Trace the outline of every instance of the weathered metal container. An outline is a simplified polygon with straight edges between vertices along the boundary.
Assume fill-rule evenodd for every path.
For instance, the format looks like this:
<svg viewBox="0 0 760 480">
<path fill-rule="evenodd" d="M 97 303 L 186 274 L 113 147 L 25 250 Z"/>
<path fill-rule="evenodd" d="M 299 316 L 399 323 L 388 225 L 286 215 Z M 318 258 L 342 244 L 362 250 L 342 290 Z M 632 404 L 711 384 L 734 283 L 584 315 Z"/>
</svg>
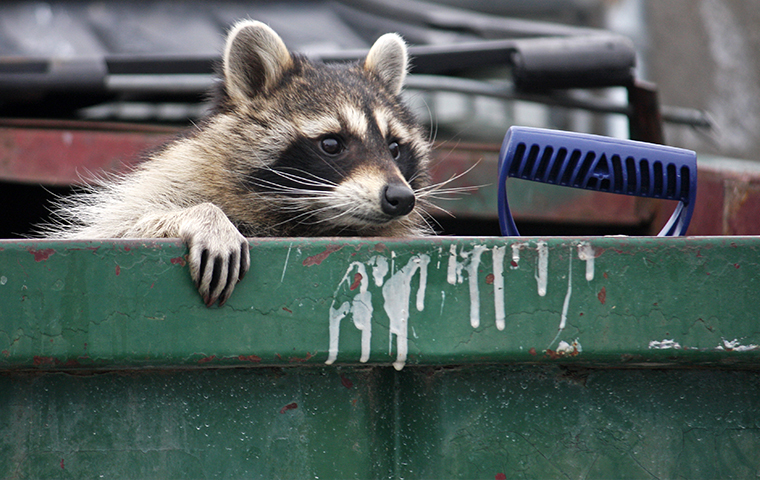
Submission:
<svg viewBox="0 0 760 480">
<path fill-rule="evenodd" d="M 4 478 L 427 478 L 724 478 L 753 476 L 759 469 L 757 424 L 760 420 L 760 340 L 756 314 L 760 298 L 760 238 L 750 237 L 660 238 L 567 238 L 300 239 L 252 240 L 253 269 L 223 308 L 205 308 L 190 279 L 182 245 L 173 241 L 72 242 L 1 241 L 0 255 L 0 476 Z"/>
</svg>

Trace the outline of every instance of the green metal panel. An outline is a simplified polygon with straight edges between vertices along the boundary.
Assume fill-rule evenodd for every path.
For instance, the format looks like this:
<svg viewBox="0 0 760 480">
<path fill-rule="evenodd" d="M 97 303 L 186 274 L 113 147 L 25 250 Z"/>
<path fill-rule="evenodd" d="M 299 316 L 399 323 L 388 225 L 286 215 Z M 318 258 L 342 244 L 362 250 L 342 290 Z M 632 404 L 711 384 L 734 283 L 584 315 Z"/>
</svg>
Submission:
<svg viewBox="0 0 760 480">
<path fill-rule="evenodd" d="M 537 239 L 447 238 L 383 241 L 361 239 L 288 240 L 257 240 L 252 243 L 253 268 L 224 308 L 205 308 L 193 286 L 185 262 L 185 247 L 175 242 L 62 243 L 3 241 L 0 268 L 0 366 L 33 368 L 142 366 L 323 364 L 328 361 L 331 317 L 334 326 L 332 339 L 339 363 L 360 363 L 363 352 L 368 364 L 457 364 L 495 362 L 565 361 L 622 364 L 654 362 L 721 363 L 755 363 L 760 353 L 756 311 L 760 300 L 760 239 L 731 237 L 666 239 L 648 238 Z"/>
<path fill-rule="evenodd" d="M 756 371 L 568 369 L 546 366 L 474 366 L 453 368 L 409 367 L 398 373 L 391 367 L 357 368 L 207 369 L 130 373 L 15 375 L 0 378 L 0 478 L 191 478 L 331 479 L 336 478 L 508 479 L 563 478 L 609 479 L 614 478 L 755 478 L 759 469 L 760 376 Z"/>
<path fill-rule="evenodd" d="M 760 393 L 758 307 L 760 303 L 760 239 L 755 237 L 671 238 L 438 238 L 426 239 L 284 239 L 251 241 L 253 268 L 223 308 L 206 309 L 188 277 L 184 246 L 174 241 L 72 242 L 0 241 L 0 478 L 337 478 L 741 478 L 760 473 Z"/>
</svg>

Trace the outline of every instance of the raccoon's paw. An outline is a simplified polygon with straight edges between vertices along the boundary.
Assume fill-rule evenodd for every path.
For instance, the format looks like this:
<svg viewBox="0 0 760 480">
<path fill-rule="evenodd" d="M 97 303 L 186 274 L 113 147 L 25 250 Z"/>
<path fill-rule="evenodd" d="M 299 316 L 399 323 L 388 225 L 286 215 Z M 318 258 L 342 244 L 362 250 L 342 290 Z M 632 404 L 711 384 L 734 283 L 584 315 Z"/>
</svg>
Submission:
<svg viewBox="0 0 760 480">
<path fill-rule="evenodd" d="M 250 266 L 249 243 L 220 210 L 218 210 L 200 222 L 189 222 L 181 227 L 180 235 L 189 248 L 189 264 L 191 276 L 206 306 L 210 307 L 218 301 L 221 307 L 230 296 L 237 282 L 243 279 Z"/>
</svg>

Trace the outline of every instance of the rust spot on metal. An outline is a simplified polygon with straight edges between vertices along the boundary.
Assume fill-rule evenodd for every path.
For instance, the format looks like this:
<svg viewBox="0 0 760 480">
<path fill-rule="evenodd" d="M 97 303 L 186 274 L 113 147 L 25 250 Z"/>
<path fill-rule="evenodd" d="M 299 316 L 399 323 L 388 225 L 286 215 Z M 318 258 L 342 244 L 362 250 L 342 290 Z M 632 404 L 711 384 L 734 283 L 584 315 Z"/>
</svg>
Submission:
<svg viewBox="0 0 760 480">
<path fill-rule="evenodd" d="M 374 248 L 376 252 L 383 252 L 388 248 L 382 243 L 377 243 Z"/>
<path fill-rule="evenodd" d="M 199 361 L 198 359 L 198 363 L 201 364 L 207 363 L 213 361 L 216 357 L 216 355 L 212 355 L 200 359 Z"/>
<path fill-rule="evenodd" d="M 62 458 L 60 462 L 60 466 L 62 470 L 63 469 L 65 468 L 64 465 L 64 459 Z"/>
<path fill-rule="evenodd" d="M 36 366 L 49 365 L 53 365 L 60 364 L 60 361 L 52 357 L 38 356 L 34 356 L 33 359 L 33 365 Z"/>
<path fill-rule="evenodd" d="M 536 356 L 537 354 L 535 347 L 531 347 L 529 350 L 529 352 L 532 356 Z"/>
<path fill-rule="evenodd" d="M 243 361 L 247 361 L 257 363 L 261 362 L 261 357 L 260 357 L 256 355 L 239 355 L 237 360 Z"/>
<path fill-rule="evenodd" d="M 331 254 L 341 249 L 344 245 L 331 244 L 321 253 L 306 258 L 303 262 L 303 266 L 308 266 L 319 265 Z"/>
<path fill-rule="evenodd" d="M 572 347 L 573 347 L 572 351 L 562 350 L 555 350 L 547 349 L 544 354 L 550 358 L 550 359 L 554 360 L 562 358 L 567 356 L 574 357 L 580 354 L 577 343 L 573 341 Z"/>
<path fill-rule="evenodd" d="M 120 275 L 120 267 L 121 266 L 117 265 L 115 267 L 115 273 L 117 276 Z"/>
<path fill-rule="evenodd" d="M 734 266 L 737 270 L 738 269 L 740 268 L 740 265 L 737 263 L 735 263 Z"/>
<path fill-rule="evenodd" d="M 606 272 L 603 273 L 603 278 L 606 279 L 608 279 L 608 273 Z"/>
<path fill-rule="evenodd" d="M 83 251 L 87 250 L 93 253 L 94 255 L 99 250 L 100 246 L 88 246 L 90 247 L 78 248 L 72 248 L 69 250 L 74 251 Z"/>
<path fill-rule="evenodd" d="M 606 288 L 604 287 L 602 287 L 597 296 L 598 299 L 603 306 L 606 302 Z"/>
<path fill-rule="evenodd" d="M 175 257 L 171 259 L 170 260 L 171 263 L 175 265 L 185 266 L 187 262 L 186 263 L 186 258 L 183 256 L 179 257 Z"/>
<path fill-rule="evenodd" d="M 7 350 L 2 350 L 2 352 L 1 352 L 3 356 L 8 357 L 10 356 L 10 352 Z"/>
<path fill-rule="evenodd" d="M 548 349 L 545 351 L 546 357 L 547 355 L 550 359 L 555 360 L 561 357 L 562 356 L 559 352 L 549 349 Z"/>
<path fill-rule="evenodd" d="M 46 260 L 55 253 L 54 249 L 50 248 L 39 250 L 34 249 L 30 247 L 27 251 L 33 255 L 36 262 L 44 261 Z"/>
<path fill-rule="evenodd" d="M 280 414 L 283 414 L 290 410 L 292 410 L 298 408 L 298 406 L 296 402 L 292 402 L 292 403 L 286 405 L 280 409 Z"/>
<path fill-rule="evenodd" d="M 286 307 L 282 307 L 282 311 L 283 310 L 291 314 L 294 313 L 290 309 Z"/>
<path fill-rule="evenodd" d="M 292 363 L 302 363 L 307 361 L 313 357 L 314 357 L 314 354 L 309 353 L 311 352 L 306 352 L 306 356 L 305 358 L 293 357 L 289 357 L 288 361 Z"/>
<path fill-rule="evenodd" d="M 485 281 L 487 285 L 492 285 L 494 281 L 494 276 L 491 272 L 491 274 L 486 275 Z"/>
<path fill-rule="evenodd" d="M 502 473 L 497 473 L 494 478 L 496 480 L 505 480 L 507 479 L 506 474 Z"/>
<path fill-rule="evenodd" d="M 350 389 L 353 387 L 353 383 L 350 379 L 346 378 L 343 374 L 340 375 L 341 381 L 341 383 L 345 388 Z"/>
<path fill-rule="evenodd" d="M 355 273 L 353 282 L 349 288 L 352 291 L 359 287 L 360 284 L 363 277 L 359 272 Z"/>
<path fill-rule="evenodd" d="M 512 268 L 518 268 L 519 265 L 517 261 L 513 260 L 511 260 L 510 264 Z"/>
</svg>

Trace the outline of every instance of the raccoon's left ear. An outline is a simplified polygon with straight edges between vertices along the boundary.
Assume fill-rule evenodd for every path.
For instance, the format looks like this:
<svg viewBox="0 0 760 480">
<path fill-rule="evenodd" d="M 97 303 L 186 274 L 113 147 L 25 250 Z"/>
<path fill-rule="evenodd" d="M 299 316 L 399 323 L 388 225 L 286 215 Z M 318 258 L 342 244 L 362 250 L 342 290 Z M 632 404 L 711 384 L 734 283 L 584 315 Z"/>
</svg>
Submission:
<svg viewBox="0 0 760 480">
<path fill-rule="evenodd" d="M 363 68 L 367 71 L 376 74 L 393 94 L 400 94 L 407 73 L 408 63 L 408 57 L 406 44 L 400 36 L 393 33 L 389 33 L 380 37 L 371 48 L 364 62 Z"/>
<path fill-rule="evenodd" d="M 240 101 L 256 96 L 270 88 L 280 80 L 284 72 L 293 65 L 293 60 L 285 44 L 276 32 L 266 25 L 258 21 L 244 20 L 236 24 L 228 34 L 223 59 L 223 68 L 227 92 L 233 100 Z"/>
</svg>

